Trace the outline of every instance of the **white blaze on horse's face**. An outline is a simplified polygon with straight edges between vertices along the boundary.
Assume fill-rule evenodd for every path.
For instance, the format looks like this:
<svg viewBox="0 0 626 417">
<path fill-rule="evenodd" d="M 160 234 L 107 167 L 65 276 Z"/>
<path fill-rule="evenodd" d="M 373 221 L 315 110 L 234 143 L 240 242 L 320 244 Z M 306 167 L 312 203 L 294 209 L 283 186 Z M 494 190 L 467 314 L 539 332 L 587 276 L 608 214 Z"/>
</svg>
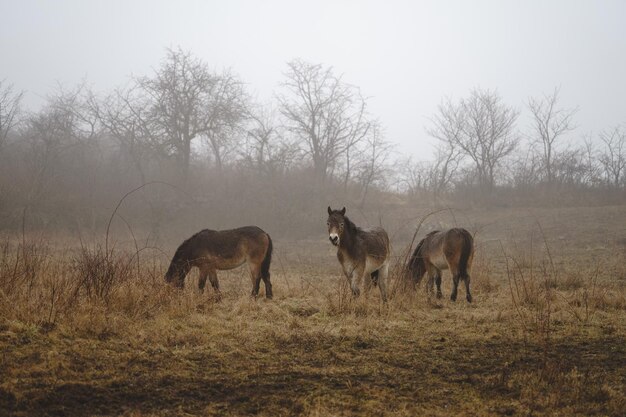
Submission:
<svg viewBox="0 0 626 417">
<path fill-rule="evenodd" d="M 328 206 L 328 214 L 329 216 L 327 222 L 329 237 L 330 242 L 335 246 L 339 246 L 340 242 L 340 238 L 343 234 L 345 217 L 344 216 L 346 211 L 345 207 L 341 210 L 333 210 Z"/>
<path fill-rule="evenodd" d="M 329 234 L 329 239 L 331 243 L 335 246 L 339 246 L 340 242 L 340 237 L 343 231 L 343 227 L 344 225 L 343 221 L 334 221 L 330 219 L 327 223 Z"/>
<path fill-rule="evenodd" d="M 339 236 L 337 233 L 333 232 L 332 231 L 329 235 L 329 239 L 333 245 L 338 246 L 339 244 Z"/>
</svg>

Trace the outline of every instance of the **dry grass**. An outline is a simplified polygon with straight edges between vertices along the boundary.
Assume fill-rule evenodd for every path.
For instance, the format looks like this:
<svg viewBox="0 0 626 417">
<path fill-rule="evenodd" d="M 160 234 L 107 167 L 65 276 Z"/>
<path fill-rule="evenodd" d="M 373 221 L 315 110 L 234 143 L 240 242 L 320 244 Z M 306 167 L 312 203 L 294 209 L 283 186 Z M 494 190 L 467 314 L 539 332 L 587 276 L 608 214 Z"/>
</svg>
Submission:
<svg viewBox="0 0 626 417">
<path fill-rule="evenodd" d="M 431 299 L 421 289 L 416 293 L 397 292 L 386 306 L 380 303 L 378 288 L 353 301 L 329 245 L 323 241 L 275 242 L 276 251 L 272 268 L 275 300 L 249 299 L 249 280 L 244 270 L 220 273 L 224 296 L 218 303 L 210 292 L 201 295 L 194 290 L 196 276 L 192 276 L 185 291 L 176 291 L 162 283 L 167 258 L 158 251 L 143 251 L 138 262 L 136 251 L 98 247 L 57 248 L 45 242 L 7 241 L 0 246 L 0 411 L 12 415 L 311 415 L 621 415 L 626 407 L 626 256 L 617 236 L 608 240 L 597 237 L 580 244 L 590 231 L 578 225 L 572 245 L 561 244 L 555 226 L 546 215 L 539 219 L 544 228 L 542 238 L 531 221 L 482 225 L 473 273 L 474 304 Z M 604 227 L 614 230 L 625 218 L 608 216 L 616 220 Z M 450 294 L 450 278 L 444 274 L 444 295 Z M 512 229 L 510 237 L 501 237 L 503 224 Z M 478 225 L 481 216 L 471 218 Z"/>
</svg>

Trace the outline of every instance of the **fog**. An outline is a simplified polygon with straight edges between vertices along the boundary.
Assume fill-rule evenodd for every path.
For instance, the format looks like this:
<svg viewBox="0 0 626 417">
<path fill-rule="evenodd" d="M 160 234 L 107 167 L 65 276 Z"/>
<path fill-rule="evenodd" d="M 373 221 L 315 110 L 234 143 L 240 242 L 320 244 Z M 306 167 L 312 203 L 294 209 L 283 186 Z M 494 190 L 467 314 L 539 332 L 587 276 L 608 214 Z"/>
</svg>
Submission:
<svg viewBox="0 0 626 417">
<path fill-rule="evenodd" d="M 568 140 L 579 141 L 583 133 L 595 132 L 626 121 L 626 85 L 622 75 L 626 73 L 626 4 L 622 1 L 445 1 L 323 1 L 319 2 L 269 1 L 183 1 L 4 1 L 0 2 L 3 21 L 0 29 L 1 78 L 28 92 L 23 101 L 28 108 L 38 108 L 59 82 L 67 86 L 83 80 L 101 92 L 126 83 L 130 74 L 149 74 L 159 63 L 167 46 L 191 51 L 214 69 L 231 68 L 261 101 L 271 101 L 290 60 L 296 58 L 333 67 L 348 82 L 358 86 L 369 100 L 370 112 L 380 118 L 388 139 L 418 159 L 427 159 L 433 154 L 433 140 L 425 133 L 425 126 L 443 97 L 463 98 L 473 88 L 497 89 L 506 101 L 520 110 L 528 99 L 561 86 L 561 103 L 566 107 L 581 106 L 576 121 L 578 128 Z M 526 113 L 519 122 L 526 124 Z"/>
<path fill-rule="evenodd" d="M 354 207 L 366 224 L 401 222 L 417 213 L 444 207 L 487 207 L 623 204 L 626 198 L 626 25 L 626 3 L 620 1 L 482 2 L 242 1 L 216 2 L 114 1 L 3 1 L 0 5 L 0 196 L 0 228 L 17 231 L 26 220 L 32 228 L 59 228 L 79 233 L 102 233 L 121 197 L 135 188 L 117 214 L 125 218 L 114 227 L 142 228 L 154 238 L 175 229 L 180 237 L 200 228 L 260 224 L 271 232 L 298 238 L 318 233 L 327 205 Z"/>
</svg>

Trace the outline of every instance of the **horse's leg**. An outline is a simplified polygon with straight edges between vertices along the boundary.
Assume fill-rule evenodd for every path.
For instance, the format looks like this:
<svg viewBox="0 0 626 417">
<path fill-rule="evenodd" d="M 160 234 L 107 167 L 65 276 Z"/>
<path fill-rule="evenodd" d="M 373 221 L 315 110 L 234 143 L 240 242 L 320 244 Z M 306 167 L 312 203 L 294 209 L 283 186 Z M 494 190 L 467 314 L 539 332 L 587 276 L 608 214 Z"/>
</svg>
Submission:
<svg viewBox="0 0 626 417">
<path fill-rule="evenodd" d="M 252 285 L 253 286 L 251 295 L 256 298 L 258 295 L 260 285 L 261 277 L 261 267 L 260 263 L 255 263 L 249 262 L 250 268 L 251 277 Z"/>
<path fill-rule="evenodd" d="M 464 281 L 465 281 L 466 295 L 466 300 L 471 303 L 472 302 L 472 298 L 470 290 L 470 276 L 469 274 L 465 274 L 463 277 Z"/>
<path fill-rule="evenodd" d="M 470 290 L 470 278 L 469 271 L 470 271 L 473 259 L 473 252 L 470 252 L 464 271 L 460 271 L 461 277 L 465 282 L 466 294 L 466 300 L 471 303 L 472 301 L 472 296 Z"/>
<path fill-rule="evenodd" d="M 379 270 L 375 271 L 370 274 L 371 276 L 371 283 L 373 286 L 377 286 L 378 284 L 379 274 Z"/>
<path fill-rule="evenodd" d="M 388 263 L 385 263 L 378 271 L 378 285 L 380 289 L 382 301 L 385 303 L 387 302 L 387 287 L 388 267 L 389 269 Z"/>
<path fill-rule="evenodd" d="M 207 277 L 209 273 L 208 268 L 200 268 L 200 273 L 198 283 L 198 289 L 199 289 L 202 294 L 203 294 L 206 283 Z"/>
<path fill-rule="evenodd" d="M 269 274 L 266 276 L 262 274 L 261 273 L 261 277 L 264 283 L 265 287 L 265 291 L 266 297 L 267 299 L 271 299 L 273 298 L 272 285 L 271 283 Z"/>
<path fill-rule="evenodd" d="M 352 293 L 354 297 L 358 297 L 360 294 L 359 284 L 362 279 L 364 272 L 364 267 L 357 267 L 351 274 L 350 281 Z"/>
<path fill-rule="evenodd" d="M 451 301 L 456 301 L 457 297 L 458 284 L 459 284 L 460 277 L 458 271 L 454 270 L 451 270 L 452 274 L 453 284 L 453 288 L 450 297 Z"/>
<path fill-rule="evenodd" d="M 442 294 L 441 286 L 442 278 L 441 274 L 442 274 L 441 270 L 437 269 L 436 268 L 434 278 L 437 290 L 436 297 L 439 299 L 441 299 L 443 295 Z"/>
<path fill-rule="evenodd" d="M 375 271 L 365 277 L 364 282 L 364 291 L 367 297 L 372 286 L 375 275 L 377 277 L 379 276 L 377 275 L 378 271 Z"/>
<path fill-rule="evenodd" d="M 434 293 L 434 276 L 433 269 L 429 267 L 426 273 L 427 275 L 427 286 L 426 284 L 427 295 L 430 296 Z"/>
<path fill-rule="evenodd" d="M 220 298 L 221 300 L 221 292 L 219 287 L 219 283 L 216 270 L 215 269 L 211 269 L 208 273 L 208 277 L 212 287 L 216 293 L 219 300 Z"/>
</svg>

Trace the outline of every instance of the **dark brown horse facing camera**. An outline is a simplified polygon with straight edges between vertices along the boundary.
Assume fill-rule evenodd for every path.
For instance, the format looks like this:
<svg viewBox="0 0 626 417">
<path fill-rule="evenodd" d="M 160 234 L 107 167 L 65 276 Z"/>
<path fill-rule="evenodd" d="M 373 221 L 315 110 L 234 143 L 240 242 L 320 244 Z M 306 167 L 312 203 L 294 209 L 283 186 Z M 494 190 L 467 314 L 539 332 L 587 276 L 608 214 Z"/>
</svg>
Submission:
<svg viewBox="0 0 626 417">
<path fill-rule="evenodd" d="M 350 283 L 352 292 L 355 297 L 360 294 L 359 285 L 365 276 L 365 289 L 369 289 L 372 283 L 379 285 L 382 301 L 387 302 L 387 283 L 390 249 L 388 236 L 384 229 L 379 227 L 368 230 L 360 229 L 345 215 L 346 211 L 345 207 L 341 210 L 333 210 L 328 206 L 328 218 L 327 222 L 330 242 L 338 247 L 337 256 L 345 275 Z"/>
<path fill-rule="evenodd" d="M 183 242 L 176 251 L 165 277 L 166 281 L 180 288 L 184 287 L 184 279 L 192 267 L 196 267 L 200 269 L 199 288 L 203 292 L 207 277 L 215 291 L 219 294 L 219 284 L 216 271 L 233 269 L 247 262 L 249 266 L 252 280 L 252 297 L 258 295 L 261 278 L 264 282 L 266 295 L 269 300 L 273 296 L 269 270 L 271 261 L 272 249 L 272 241 L 269 235 L 261 229 L 255 226 L 248 226 L 235 229 L 219 231 L 209 230 L 202 230 Z"/>
<path fill-rule="evenodd" d="M 430 294 L 433 290 L 433 280 L 437 285 L 437 298 L 442 298 L 441 285 L 441 270 L 450 269 L 453 280 L 453 288 L 450 297 L 452 301 L 456 301 L 459 280 L 464 280 L 466 289 L 466 298 L 469 303 L 473 300 L 470 291 L 470 272 L 474 251 L 472 235 L 464 228 L 453 228 L 446 231 L 434 231 L 427 234 L 425 238 L 420 241 L 414 251 L 409 261 L 408 268 L 409 276 L 415 285 L 419 284 L 424 274 L 428 272 L 428 283 L 427 290 Z"/>
</svg>

